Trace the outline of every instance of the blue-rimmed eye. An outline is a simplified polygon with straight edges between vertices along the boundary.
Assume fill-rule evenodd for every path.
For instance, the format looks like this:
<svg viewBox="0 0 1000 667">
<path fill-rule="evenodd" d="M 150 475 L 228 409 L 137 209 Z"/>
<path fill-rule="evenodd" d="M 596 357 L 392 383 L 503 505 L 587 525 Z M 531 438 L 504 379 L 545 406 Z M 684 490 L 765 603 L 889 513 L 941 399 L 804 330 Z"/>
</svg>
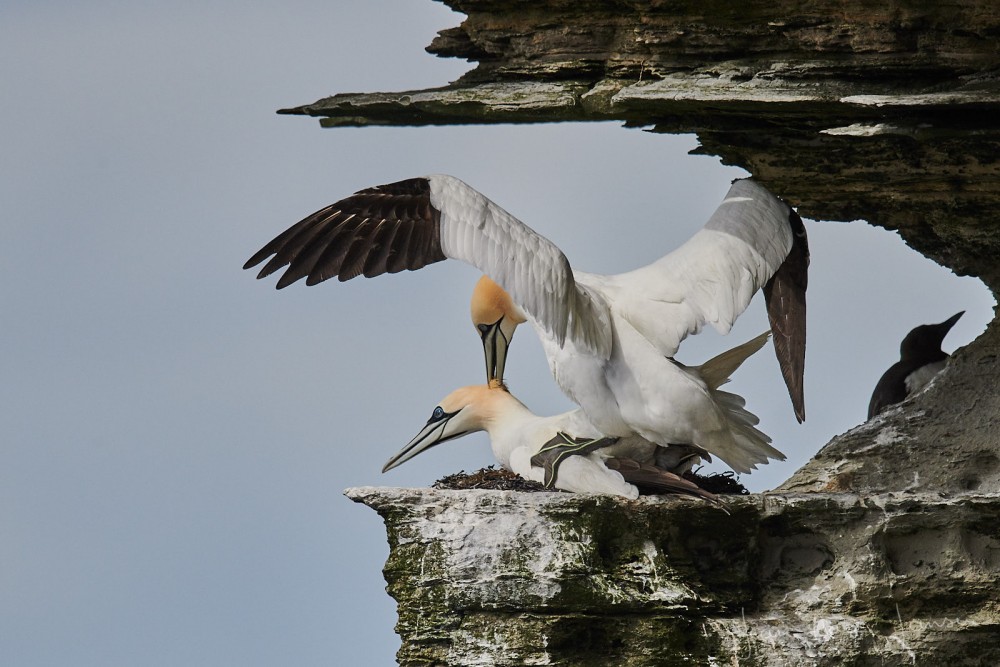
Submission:
<svg viewBox="0 0 1000 667">
<path fill-rule="evenodd" d="M 439 406 L 434 409 L 432 413 L 431 420 L 434 421 L 442 419 L 445 415 L 443 409 Z"/>
</svg>

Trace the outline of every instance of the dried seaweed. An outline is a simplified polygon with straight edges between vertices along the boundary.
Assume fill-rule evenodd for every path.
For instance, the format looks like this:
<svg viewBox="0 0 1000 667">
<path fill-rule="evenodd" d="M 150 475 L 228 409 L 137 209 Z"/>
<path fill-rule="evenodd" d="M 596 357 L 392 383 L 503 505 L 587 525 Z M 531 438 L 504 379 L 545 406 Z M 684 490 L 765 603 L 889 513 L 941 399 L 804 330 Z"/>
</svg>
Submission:
<svg viewBox="0 0 1000 667">
<path fill-rule="evenodd" d="M 715 473 L 708 475 L 701 475 L 694 471 L 689 471 L 682 476 L 694 483 L 704 490 L 717 495 L 749 495 L 749 490 L 740 483 L 738 475 L 731 471 L 720 473 Z"/>
<path fill-rule="evenodd" d="M 546 491 L 542 484 L 527 480 L 512 472 L 502 468 L 498 469 L 493 466 L 489 466 L 473 473 L 467 473 L 463 471 L 443 477 L 433 484 L 433 488 L 458 490 L 469 489 L 513 490 L 520 491 Z"/>
</svg>

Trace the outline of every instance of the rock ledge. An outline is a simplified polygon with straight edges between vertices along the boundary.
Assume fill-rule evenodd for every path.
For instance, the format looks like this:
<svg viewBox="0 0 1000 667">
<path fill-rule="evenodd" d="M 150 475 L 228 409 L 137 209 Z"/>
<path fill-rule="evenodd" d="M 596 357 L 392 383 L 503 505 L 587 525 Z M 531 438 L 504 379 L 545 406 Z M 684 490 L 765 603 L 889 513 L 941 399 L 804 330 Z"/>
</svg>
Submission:
<svg viewBox="0 0 1000 667">
<path fill-rule="evenodd" d="M 1000 495 L 772 493 L 725 498 L 729 514 L 707 504 L 681 498 L 647 497 L 632 501 L 598 495 L 358 487 L 346 490 L 346 496 L 373 508 L 385 519 L 391 551 L 384 570 L 389 592 L 399 603 L 400 665 L 785 665 L 1000 665 L 1000 589 L 995 582 L 1000 563 Z"/>
</svg>

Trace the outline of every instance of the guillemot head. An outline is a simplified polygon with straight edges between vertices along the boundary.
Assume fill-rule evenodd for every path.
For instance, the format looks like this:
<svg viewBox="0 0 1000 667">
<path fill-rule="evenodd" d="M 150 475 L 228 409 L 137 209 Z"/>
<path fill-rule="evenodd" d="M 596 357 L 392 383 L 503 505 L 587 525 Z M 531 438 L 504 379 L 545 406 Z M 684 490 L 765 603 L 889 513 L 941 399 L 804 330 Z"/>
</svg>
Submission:
<svg viewBox="0 0 1000 667">
<path fill-rule="evenodd" d="M 961 311 L 941 323 L 917 326 L 905 336 L 900 346 L 900 359 L 906 361 L 913 360 L 925 360 L 932 361 L 945 358 L 945 354 L 941 351 L 941 344 L 950 330 L 965 312 Z"/>
</svg>

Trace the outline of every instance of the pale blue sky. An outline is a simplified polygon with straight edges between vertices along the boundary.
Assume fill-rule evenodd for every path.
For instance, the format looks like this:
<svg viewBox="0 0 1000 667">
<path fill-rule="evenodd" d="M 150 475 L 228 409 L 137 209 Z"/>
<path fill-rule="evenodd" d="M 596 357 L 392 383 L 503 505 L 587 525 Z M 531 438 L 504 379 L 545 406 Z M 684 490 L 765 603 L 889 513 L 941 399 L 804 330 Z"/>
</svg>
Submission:
<svg viewBox="0 0 1000 667">
<path fill-rule="evenodd" d="M 470 437 L 433 450 L 383 477 L 380 465 L 418 430 L 439 398 L 457 386 L 482 382 L 481 352 L 466 312 L 475 270 L 444 262 L 415 273 L 278 291 L 239 267 L 258 247 L 299 218 L 362 187 L 441 171 L 462 177 L 551 239 L 583 270 L 615 272 L 641 265 L 677 246 L 702 225 L 740 171 L 688 153 L 695 138 L 654 135 L 608 123 L 591 125 L 321 130 L 315 120 L 273 114 L 334 92 L 408 89 L 445 84 L 469 66 L 423 53 L 436 31 L 461 20 L 435 1 L 333 2 L 87 2 L 5 3 L 0 12 L 0 207 L 0 248 L 0 546 L 0 654 L 9 665 L 381 665 L 393 662 L 395 604 L 385 593 L 381 570 L 387 551 L 381 519 L 342 497 L 343 488 L 360 485 L 425 485 L 458 469 L 473 470 L 492 462 L 484 437 Z M 779 484 L 832 436 L 862 421 L 871 389 L 910 327 L 967 311 L 945 343 L 949 350 L 974 338 L 990 317 L 991 298 L 977 281 L 957 278 L 907 249 L 895 235 L 864 224 L 808 223 L 812 254 L 805 425 L 797 426 L 770 350 L 747 362 L 729 387 L 742 394 L 789 460 L 743 479 L 755 491 Z M 516 336 L 507 372 L 515 394 L 542 415 L 569 407 L 550 378 L 535 335 L 526 330 Z M 680 358 L 696 363 L 767 328 L 762 303 L 754 302 L 729 340 L 707 333 L 685 345 Z"/>
</svg>

